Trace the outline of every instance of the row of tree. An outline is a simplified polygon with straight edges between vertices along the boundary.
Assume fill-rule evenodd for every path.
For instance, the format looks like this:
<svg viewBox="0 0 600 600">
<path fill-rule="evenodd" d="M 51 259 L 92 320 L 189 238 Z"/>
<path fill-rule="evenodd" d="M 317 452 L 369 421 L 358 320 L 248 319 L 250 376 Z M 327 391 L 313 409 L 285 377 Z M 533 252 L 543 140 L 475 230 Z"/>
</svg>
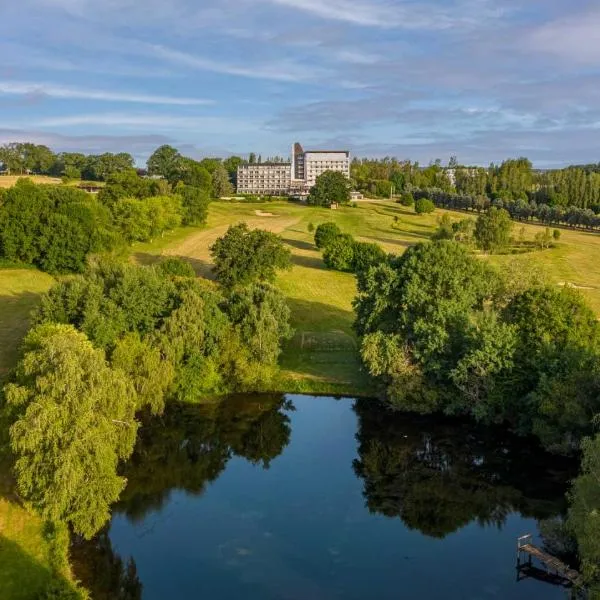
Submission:
<svg viewBox="0 0 600 600">
<path fill-rule="evenodd" d="M 591 229 L 600 229 L 600 215 L 589 208 L 581 208 L 574 206 L 551 205 L 533 200 L 529 201 L 521 198 L 516 200 L 498 198 L 493 200 L 483 195 L 474 196 L 445 191 L 439 188 L 426 188 L 415 191 L 411 195 L 418 199 L 429 199 L 438 207 L 469 211 L 480 213 L 485 212 L 492 208 L 503 209 L 507 211 L 512 219 L 522 221 L 535 220 L 548 225 L 559 225 Z"/>
<path fill-rule="evenodd" d="M 440 160 L 423 168 L 417 163 L 389 158 L 379 160 L 353 159 L 350 174 L 358 189 L 370 195 L 389 198 L 394 193 L 430 188 L 436 188 L 443 192 L 473 197 L 485 197 L 488 202 L 499 199 L 505 202 L 521 200 L 550 206 L 573 207 L 584 210 L 589 209 L 596 214 L 600 212 L 600 174 L 597 169 L 586 167 L 574 167 L 545 171 L 534 170 L 530 161 L 524 158 L 506 160 L 499 165 L 491 164 L 489 168 L 461 166 L 455 158 L 451 159 L 447 167 L 443 167 Z"/>
<path fill-rule="evenodd" d="M 0 256 L 11 261 L 32 264 L 49 273 L 82 272 L 90 255 L 109 252 L 124 244 L 136 241 L 149 241 L 180 225 L 202 225 L 206 220 L 210 197 L 204 189 L 179 182 L 173 191 L 167 182 L 144 179 L 131 170 L 111 175 L 106 185 L 97 196 L 69 186 L 37 185 L 26 179 L 19 180 L 15 186 L 0 192 Z"/>
</svg>

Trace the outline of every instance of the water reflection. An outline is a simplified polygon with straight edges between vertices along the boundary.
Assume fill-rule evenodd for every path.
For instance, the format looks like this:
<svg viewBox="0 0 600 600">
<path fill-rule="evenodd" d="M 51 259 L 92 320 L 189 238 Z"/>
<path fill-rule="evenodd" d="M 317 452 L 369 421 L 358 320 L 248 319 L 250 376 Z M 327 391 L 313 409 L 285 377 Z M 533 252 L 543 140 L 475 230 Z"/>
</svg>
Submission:
<svg viewBox="0 0 600 600">
<path fill-rule="evenodd" d="M 546 519 L 564 513 L 567 483 L 575 474 L 576 464 L 544 453 L 530 440 L 519 439 L 502 430 L 479 429 L 468 423 L 394 414 L 374 401 L 295 397 L 294 404 L 282 395 L 237 396 L 209 406 L 174 405 L 160 418 L 144 422 L 132 460 L 122 469 L 129 482 L 117 506 L 112 528 L 90 543 L 75 543 L 76 575 L 92 592 L 92 598 L 126 600 L 156 599 L 198 597 L 257 600 L 288 598 L 392 599 L 409 580 L 408 597 L 445 598 L 488 597 L 490 588 L 498 598 L 557 598 L 524 583 L 515 589 L 514 544 L 517 536 L 536 526 L 529 518 Z M 558 544 L 560 530 L 549 523 L 546 536 Z M 432 565 L 438 565 L 439 583 L 430 577 Z M 465 527 L 471 522 L 494 526 L 483 529 Z M 132 553 L 137 563 L 121 559 L 115 549 L 125 557 Z M 452 593 L 441 595 L 445 582 Z M 430 538 L 448 538 L 443 544 Z"/>
<path fill-rule="evenodd" d="M 509 514 L 519 511 L 523 516 L 544 519 L 562 513 L 566 508 L 565 485 L 576 472 L 576 465 L 570 460 L 548 455 L 531 440 L 518 438 L 500 429 L 474 427 L 472 423 L 443 420 L 394 413 L 369 400 L 358 400 L 354 407 L 360 421 L 357 436 L 359 458 L 354 461 L 354 471 L 364 482 L 364 494 L 369 511 L 391 517 L 400 517 L 407 526 L 434 538 L 443 538 L 475 520 L 480 524 L 501 526 Z"/>
<path fill-rule="evenodd" d="M 129 482 L 116 507 L 116 511 L 125 513 L 131 520 L 141 520 L 151 511 L 160 509 L 167 501 L 172 490 L 178 489 L 200 496 L 208 484 L 216 480 L 223 471 L 232 456 L 239 456 L 268 470 L 272 460 L 281 454 L 289 442 L 291 430 L 288 413 L 294 410 L 293 404 L 280 395 L 235 396 L 217 404 L 198 406 L 180 404 L 172 405 L 162 417 L 151 420 L 141 428 L 134 454 L 122 472 Z"/>
</svg>

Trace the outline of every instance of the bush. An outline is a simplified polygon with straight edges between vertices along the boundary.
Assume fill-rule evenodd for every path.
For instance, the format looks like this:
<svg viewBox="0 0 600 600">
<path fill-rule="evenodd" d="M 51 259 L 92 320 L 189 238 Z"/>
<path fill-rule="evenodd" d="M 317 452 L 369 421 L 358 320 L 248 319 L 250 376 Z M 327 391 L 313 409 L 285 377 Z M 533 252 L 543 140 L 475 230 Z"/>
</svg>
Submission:
<svg viewBox="0 0 600 600">
<path fill-rule="evenodd" d="M 561 236 L 561 231 L 558 229 L 554 229 L 552 234 L 555 241 L 556 241 L 560 240 Z"/>
<path fill-rule="evenodd" d="M 315 227 L 314 225 L 311 221 L 308 225 L 307 229 L 309 233 L 313 233 L 315 229 Z"/>
<path fill-rule="evenodd" d="M 340 271 L 345 271 L 349 272 L 353 270 L 355 241 L 350 234 L 338 234 L 325 248 L 323 258 L 325 263 L 328 268 Z"/>
<path fill-rule="evenodd" d="M 415 212 L 418 214 L 429 214 L 435 211 L 435 206 L 431 200 L 423 198 L 416 201 L 415 206 Z"/>
<path fill-rule="evenodd" d="M 338 236 L 342 234 L 340 228 L 334 223 L 328 222 L 330 223 L 325 223 L 318 226 L 315 233 L 315 244 L 318 249 L 322 249 L 326 248 L 329 243 Z"/>
<path fill-rule="evenodd" d="M 361 242 L 354 242 L 354 254 L 352 266 L 352 270 L 356 273 L 361 273 L 368 270 L 372 266 L 382 263 L 386 260 L 386 254 L 382 248 L 378 244 Z"/>
<path fill-rule="evenodd" d="M 168 276 L 184 277 L 188 277 L 192 278 L 196 276 L 196 274 L 191 264 L 177 257 L 170 257 L 162 260 L 158 265 L 156 270 Z"/>
<path fill-rule="evenodd" d="M 409 207 L 414 205 L 415 204 L 415 200 L 413 195 L 411 192 L 407 192 L 400 197 L 399 203 L 405 206 Z"/>
</svg>

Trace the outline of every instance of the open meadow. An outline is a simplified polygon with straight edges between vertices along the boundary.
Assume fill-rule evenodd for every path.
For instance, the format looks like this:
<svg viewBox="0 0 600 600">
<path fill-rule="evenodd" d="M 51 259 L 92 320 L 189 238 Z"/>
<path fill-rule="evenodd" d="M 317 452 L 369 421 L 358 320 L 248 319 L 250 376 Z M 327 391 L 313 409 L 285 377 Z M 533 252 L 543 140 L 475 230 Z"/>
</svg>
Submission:
<svg viewBox="0 0 600 600">
<path fill-rule="evenodd" d="M 32 180 L 38 184 L 61 184 L 61 179 L 59 178 L 51 177 L 43 175 L 0 175 L 0 188 L 7 188 L 11 187 L 16 184 L 18 180 L 24 178 L 28 178 Z"/>
</svg>

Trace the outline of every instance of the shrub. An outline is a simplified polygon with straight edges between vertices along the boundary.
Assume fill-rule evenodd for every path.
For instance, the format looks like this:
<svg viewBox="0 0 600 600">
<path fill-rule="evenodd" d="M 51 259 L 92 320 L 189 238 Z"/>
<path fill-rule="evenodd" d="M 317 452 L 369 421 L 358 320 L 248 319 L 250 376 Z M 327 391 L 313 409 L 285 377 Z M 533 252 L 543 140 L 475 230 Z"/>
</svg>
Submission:
<svg viewBox="0 0 600 600">
<path fill-rule="evenodd" d="M 170 257 L 162 260 L 157 266 L 157 270 L 162 273 L 169 276 L 184 277 L 190 277 L 192 278 L 196 276 L 194 269 L 190 263 L 182 259 L 175 257 Z"/>
<path fill-rule="evenodd" d="M 434 204 L 430 199 L 423 198 L 416 201 L 415 206 L 415 212 L 418 214 L 428 214 L 434 212 L 435 208 Z"/>
<path fill-rule="evenodd" d="M 315 227 L 314 225 L 311 221 L 308 225 L 307 229 L 309 233 L 313 233 L 315 229 Z"/>
<path fill-rule="evenodd" d="M 415 200 L 413 194 L 410 192 L 406 192 L 408 193 L 403 194 L 400 199 L 399 202 L 404 206 L 405 206 L 409 207 L 414 205 L 415 204 Z"/>
<path fill-rule="evenodd" d="M 325 248 L 323 258 L 325 263 L 328 268 L 340 271 L 345 271 L 349 272 L 353 270 L 355 241 L 350 234 L 338 234 Z"/>
<path fill-rule="evenodd" d="M 555 241 L 556 241 L 560 240 L 561 236 L 561 231 L 558 229 L 554 229 L 552 234 Z"/>
<path fill-rule="evenodd" d="M 361 242 L 354 242 L 354 253 L 352 266 L 352 270 L 356 273 L 362 273 L 371 267 L 386 261 L 386 254 L 382 248 L 378 244 Z"/>
<path fill-rule="evenodd" d="M 315 244 L 317 248 L 322 249 L 326 248 L 329 243 L 339 235 L 343 234 L 342 233 L 339 227 L 334 223 L 328 222 L 330 223 L 325 223 L 318 226 L 315 233 Z"/>
</svg>

